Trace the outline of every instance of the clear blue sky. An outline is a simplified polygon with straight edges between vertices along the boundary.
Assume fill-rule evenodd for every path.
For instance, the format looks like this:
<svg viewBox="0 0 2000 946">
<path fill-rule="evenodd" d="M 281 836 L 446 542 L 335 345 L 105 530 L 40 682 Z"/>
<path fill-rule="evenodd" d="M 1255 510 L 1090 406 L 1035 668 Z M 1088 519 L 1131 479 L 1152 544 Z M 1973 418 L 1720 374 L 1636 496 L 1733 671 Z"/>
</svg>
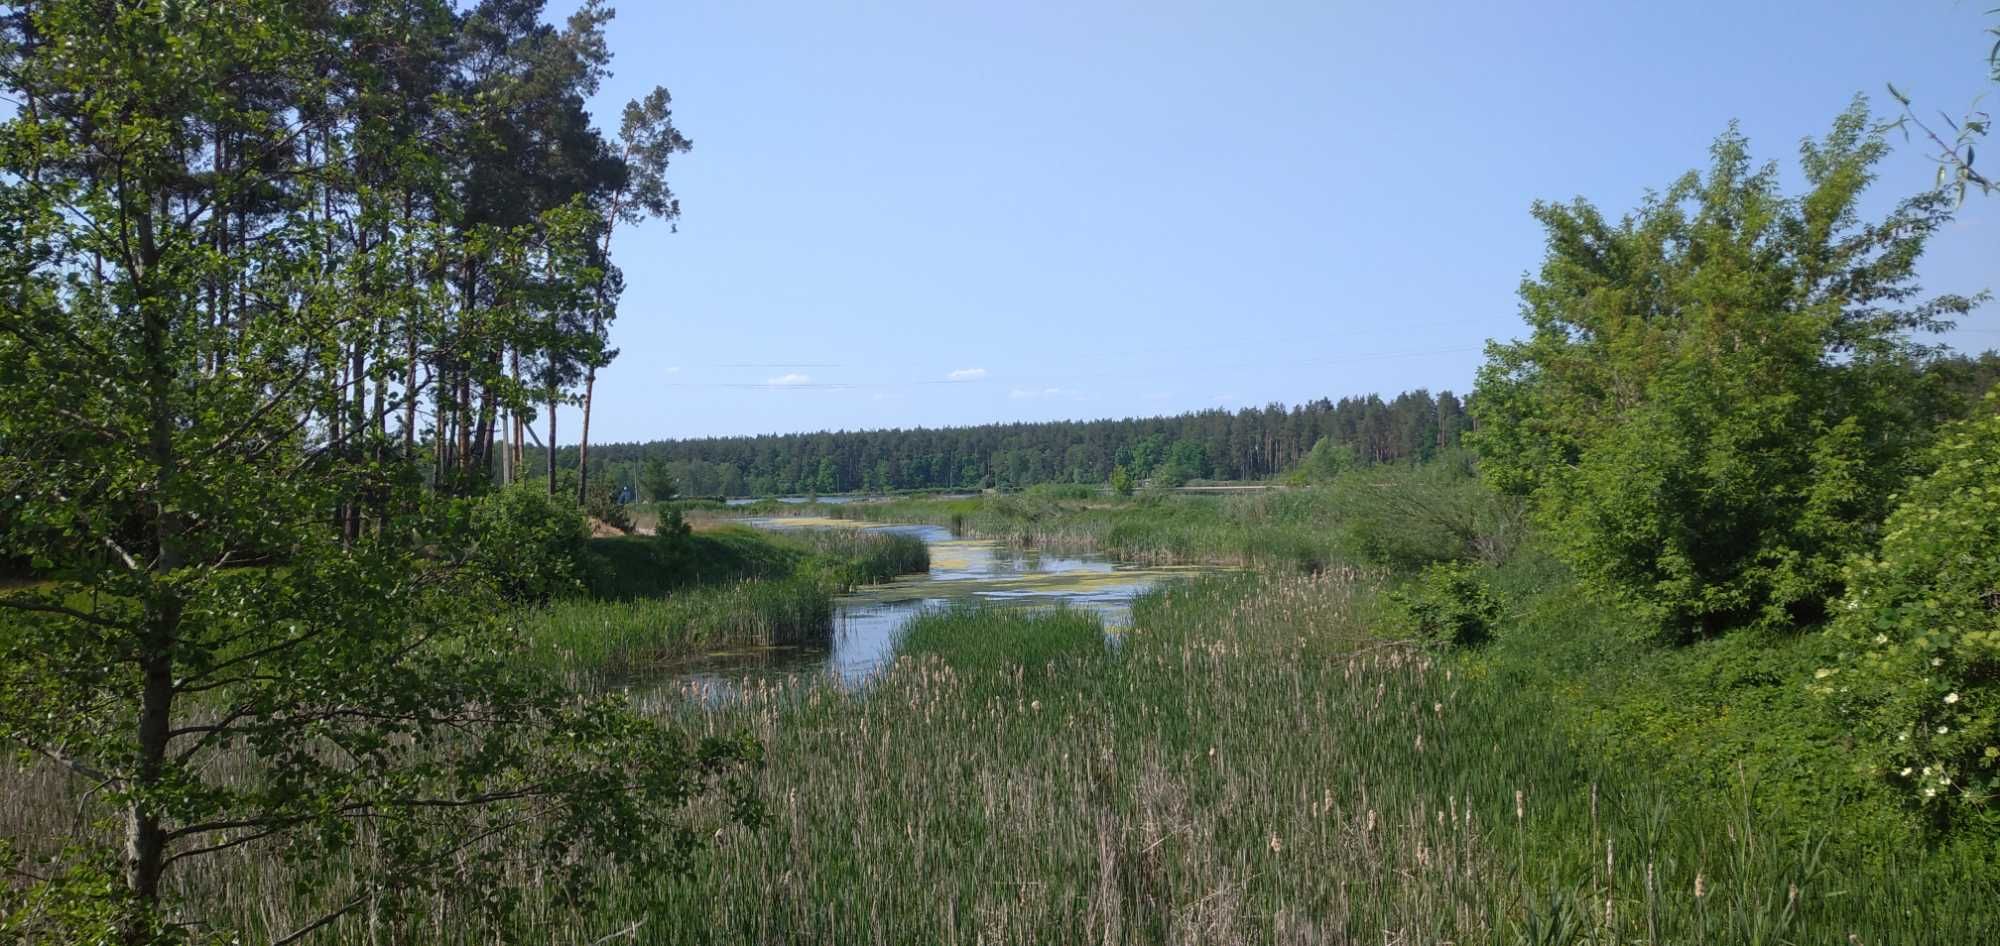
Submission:
<svg viewBox="0 0 2000 946">
<path fill-rule="evenodd" d="M 1518 333 L 1516 286 L 1542 255 L 1530 201 L 1584 196 L 1615 212 L 1702 162 L 1711 139 L 1737 118 L 1759 154 L 1791 168 L 1799 138 L 1820 132 L 1857 91 L 1886 109 L 1885 80 L 1958 115 L 1984 90 L 1984 0 L 1481 4 L 1283 3 L 634 2 L 626 0 L 610 30 L 616 70 L 593 105 L 610 129 L 624 100 L 664 83 L 695 149 L 672 168 L 685 213 L 677 234 L 656 223 L 618 233 L 613 253 L 628 282 L 613 340 L 623 354 L 600 378 L 594 441 L 1152 414 L 1419 388 L 1469 390 L 1484 340 Z M 2000 284 L 2000 198 L 1974 199 L 1925 261 L 1927 289 L 1972 292 Z M 1878 208 L 1929 183 L 1933 171 L 1915 145 L 1900 148 L 1873 195 Z M 2000 304 L 1951 337 L 1960 349 L 2000 348 Z"/>
</svg>

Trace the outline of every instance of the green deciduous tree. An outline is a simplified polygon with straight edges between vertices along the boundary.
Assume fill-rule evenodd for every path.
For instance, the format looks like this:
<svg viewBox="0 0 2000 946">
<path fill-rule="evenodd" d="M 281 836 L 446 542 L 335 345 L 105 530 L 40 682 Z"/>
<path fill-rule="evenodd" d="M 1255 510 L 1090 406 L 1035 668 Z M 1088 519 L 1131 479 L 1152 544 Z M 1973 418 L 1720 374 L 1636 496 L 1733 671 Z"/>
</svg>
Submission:
<svg viewBox="0 0 2000 946">
<path fill-rule="evenodd" d="M 1949 401 L 1919 368 L 1930 353 L 1909 335 L 1943 327 L 1975 302 L 1955 295 L 1920 300 L 1913 270 L 1926 241 L 1948 218 L 1950 199 L 1936 191 L 1905 201 L 1880 221 L 1862 221 L 1857 204 L 1886 148 L 1859 102 L 1823 138 L 1800 146 L 1806 193 L 1785 197 L 1774 166 L 1752 166 L 1747 142 L 1733 129 L 1716 141 L 1709 171 L 1688 174 L 1615 223 L 1586 202 L 1535 205 L 1548 236 L 1547 258 L 1521 291 L 1529 339 L 1490 346 L 1473 405 L 1483 472 L 1498 488 L 1532 497 L 1536 515 L 1586 582 L 1641 608 L 1680 634 L 1711 633 L 1745 620 L 1777 624 L 1814 619 L 1839 587 L 1841 563 L 1872 544 L 1892 491 L 1909 475 Z"/>
<path fill-rule="evenodd" d="M 548 262 L 565 227 L 540 211 L 510 226 L 458 226 L 458 203 L 480 196 L 464 164 L 439 163 L 410 114 L 479 111 L 410 76 L 456 16 L 446 4 L 305 4 L 267 0 L 115 3 L 54 0 L 8 8 L 0 75 L 13 107 L 0 141 L 0 558 L 29 560 L 42 583 L 0 592 L 0 743 L 69 780 L 60 798 L 7 798 L 7 805 L 58 804 L 75 817 L 75 832 L 16 849 L 36 860 L 0 892 L 0 931 L 29 941 L 154 940 L 246 921 L 273 925 L 258 935 L 282 942 L 362 915 L 391 929 L 416 914 L 494 931 L 525 895 L 576 903 L 596 862 L 647 872 L 684 867 L 699 837 L 688 807 L 753 754 L 741 740 L 694 740 L 603 699 L 581 699 L 525 668 L 487 573 L 458 564 L 467 509 L 426 486 L 471 470 L 499 412 L 526 392 L 498 370 L 502 352 L 568 345 L 529 333 L 546 316 L 529 283 L 568 277 L 567 292 L 591 283 Z M 251 917 L 223 913 L 226 862 L 241 857 L 311 892 L 314 915 Z M 431 466 L 420 454 L 415 417 L 420 397 L 444 391 Z M 470 259 L 487 276 L 450 289 Z"/>
</svg>

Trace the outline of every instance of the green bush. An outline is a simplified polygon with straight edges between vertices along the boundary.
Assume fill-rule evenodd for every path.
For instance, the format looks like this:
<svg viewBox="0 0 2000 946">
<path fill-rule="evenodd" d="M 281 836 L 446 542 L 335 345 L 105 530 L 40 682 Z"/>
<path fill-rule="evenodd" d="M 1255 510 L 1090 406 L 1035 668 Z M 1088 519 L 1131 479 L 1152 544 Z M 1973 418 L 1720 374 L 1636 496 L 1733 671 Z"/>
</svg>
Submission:
<svg viewBox="0 0 2000 946">
<path fill-rule="evenodd" d="M 1472 647 L 1482 645 L 1491 639 L 1502 610 L 1499 598 L 1491 591 L 1480 568 L 1465 563 L 1439 563 L 1427 567 L 1410 586 L 1392 593 L 1390 599 L 1401 629 L 1430 645 L 1438 647 Z"/>
<path fill-rule="evenodd" d="M 521 483 L 481 498 L 470 510 L 465 565 L 493 585 L 502 594 L 513 601 L 538 601 L 582 591 L 590 580 L 594 565 L 589 548 L 591 532 L 581 512 L 566 502 L 550 498 L 539 484 Z"/>
<path fill-rule="evenodd" d="M 1491 346 L 1473 403 L 1482 474 L 1501 489 L 1531 498 L 1538 521 L 1587 586 L 1638 611 L 1683 641 L 1747 625 L 1786 629 L 1822 620 L 1848 557 L 1871 548 L 1893 493 L 1952 406 L 1948 391 L 1921 370 L 1927 353 L 1908 337 L 1972 306 L 1964 297 L 1921 298 L 1914 274 L 1927 238 L 1950 219 L 1950 202 L 1935 192 L 1904 201 L 1881 220 L 1862 218 L 1862 194 L 1889 147 L 1859 102 L 1825 136 L 1800 148 L 1806 194 L 1786 196 L 1775 167 L 1754 164 L 1746 140 L 1732 129 L 1716 141 L 1709 171 L 1688 174 L 1629 214 L 1609 215 L 1584 202 L 1535 205 L 1549 245 L 1541 271 L 1520 290 L 1530 338 Z"/>
<path fill-rule="evenodd" d="M 1325 488 L 1345 546 L 1358 558 L 1399 569 L 1414 570 L 1436 562 L 1476 560 L 1495 565 L 1511 554 L 1525 531 L 1520 501 L 1487 488 L 1473 473 L 1469 456 L 1457 451 L 1430 463 L 1377 465 L 1344 473 Z"/>
<path fill-rule="evenodd" d="M 2000 790 L 2000 414 L 1989 414 L 1949 427 L 1932 454 L 1936 471 L 1913 484 L 1889 519 L 1878 555 L 1858 558 L 1848 572 L 1849 590 L 1831 629 L 1848 654 L 1842 665 L 1821 669 L 1815 688 L 1871 738 L 1870 765 L 1910 803 L 1947 822 L 1969 818 L 2000 825 L 1993 801 Z M 1989 396 L 2000 406 L 2000 390 Z"/>
</svg>

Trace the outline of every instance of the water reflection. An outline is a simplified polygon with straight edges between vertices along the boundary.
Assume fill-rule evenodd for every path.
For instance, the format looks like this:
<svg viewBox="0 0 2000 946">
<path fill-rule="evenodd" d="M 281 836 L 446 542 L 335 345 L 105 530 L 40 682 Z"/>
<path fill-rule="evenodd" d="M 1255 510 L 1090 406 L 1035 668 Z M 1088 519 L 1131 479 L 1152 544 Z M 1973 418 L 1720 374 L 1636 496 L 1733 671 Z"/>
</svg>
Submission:
<svg viewBox="0 0 2000 946">
<path fill-rule="evenodd" d="M 762 648 L 709 655 L 678 668 L 677 678 L 684 683 L 710 684 L 726 690 L 731 679 L 828 672 L 849 684 L 861 682 L 892 658 L 898 633 L 916 615 L 964 601 L 982 601 L 1021 607 L 1065 606 L 1095 611 L 1111 629 L 1128 624 L 1132 599 L 1166 579 L 1206 569 L 1187 567 L 1162 568 L 1120 564 L 1096 555 L 1059 555 L 1016 549 L 992 541 L 956 538 L 944 527 L 929 525 L 861 525 L 818 520 L 775 518 L 749 520 L 760 528 L 859 528 L 916 535 L 930 545 L 930 572 L 863 589 L 835 600 L 833 638 L 827 648 Z"/>
</svg>

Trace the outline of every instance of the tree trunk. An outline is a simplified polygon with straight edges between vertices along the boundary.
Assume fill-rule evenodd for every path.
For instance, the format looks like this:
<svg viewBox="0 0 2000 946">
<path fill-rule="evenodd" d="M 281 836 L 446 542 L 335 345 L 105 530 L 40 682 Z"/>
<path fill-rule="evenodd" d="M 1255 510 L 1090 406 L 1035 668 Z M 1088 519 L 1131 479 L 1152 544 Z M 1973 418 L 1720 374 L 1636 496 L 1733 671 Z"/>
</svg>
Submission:
<svg viewBox="0 0 2000 946">
<path fill-rule="evenodd" d="M 555 388 L 552 384 L 548 393 L 548 436 L 546 445 L 547 455 L 547 493 L 553 499 L 557 494 L 557 484 L 556 480 L 557 466 L 556 447 L 557 439 L 557 397 Z"/>
<path fill-rule="evenodd" d="M 594 391 L 595 364 L 586 368 L 580 432 L 579 461 L 579 482 L 577 500 L 579 506 L 586 505 L 589 473 L 588 458 L 589 434 L 592 402 Z"/>
<path fill-rule="evenodd" d="M 124 868 L 126 887 L 134 899 L 134 908 L 124 919 L 121 932 L 125 942 L 134 946 L 150 939 L 151 919 L 158 906 L 161 878 L 164 871 L 167 832 L 148 792 L 157 789 L 163 776 L 175 689 L 174 654 L 182 608 L 178 593 L 163 582 L 154 581 L 144 598 L 144 619 L 136 661 L 141 672 L 140 711 L 135 725 L 135 763 L 131 784 L 135 796 L 126 804 Z M 139 252 L 132 274 L 141 323 L 149 419 L 149 450 L 154 468 L 152 524 L 158 554 L 147 569 L 154 577 L 167 576 L 186 564 L 180 514 L 168 506 L 177 472 L 173 436 L 178 424 L 171 399 L 178 379 L 169 349 L 168 314 L 152 285 L 160 258 L 150 208 L 136 216 Z"/>
</svg>

